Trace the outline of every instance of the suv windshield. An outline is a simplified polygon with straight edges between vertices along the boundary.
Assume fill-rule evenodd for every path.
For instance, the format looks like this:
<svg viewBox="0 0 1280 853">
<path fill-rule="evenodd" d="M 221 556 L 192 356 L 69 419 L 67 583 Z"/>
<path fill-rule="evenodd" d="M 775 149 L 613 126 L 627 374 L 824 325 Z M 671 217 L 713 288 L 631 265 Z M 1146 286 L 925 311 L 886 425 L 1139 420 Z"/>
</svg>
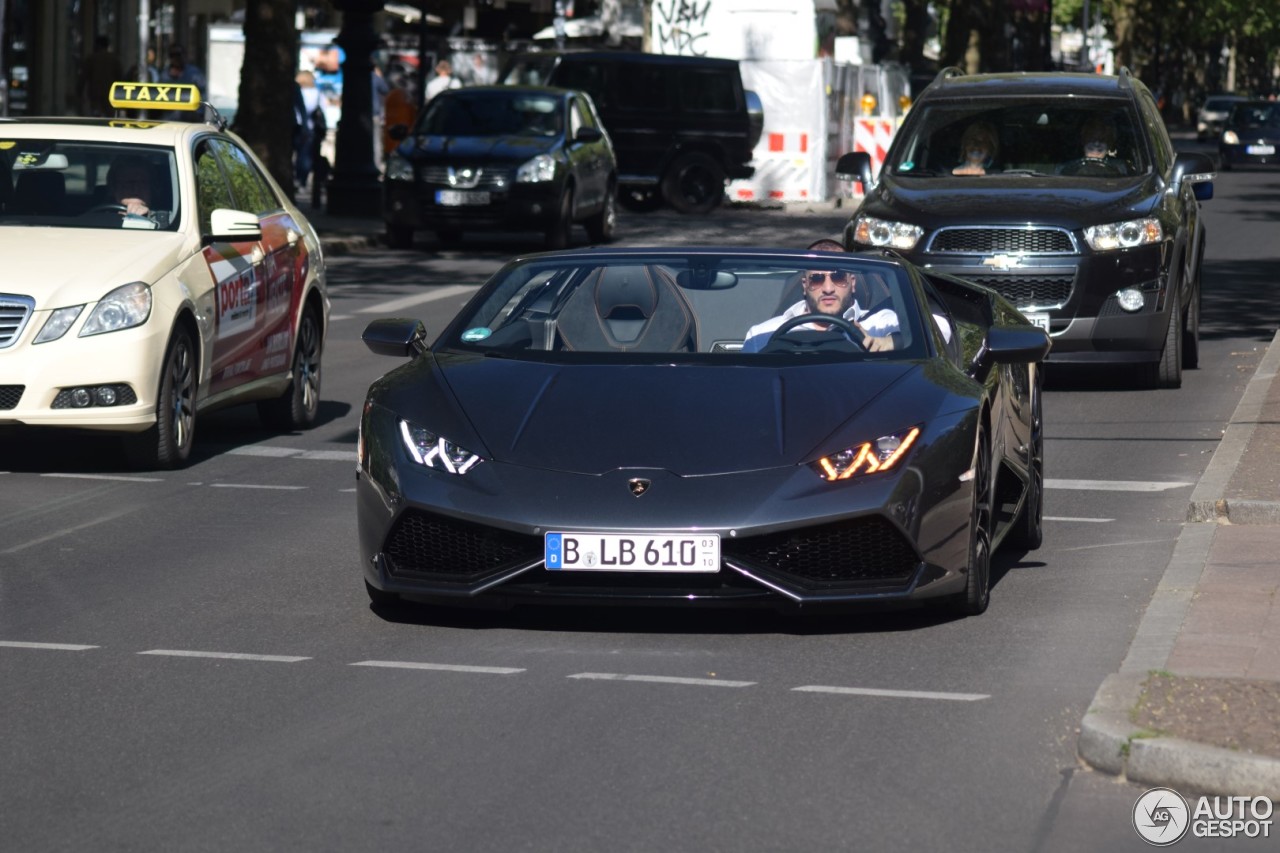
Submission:
<svg viewBox="0 0 1280 853">
<path fill-rule="evenodd" d="M 1130 107 L 1113 100 L 1002 98 L 997 103 L 976 100 L 954 101 L 938 100 L 914 107 L 908 143 L 897 147 L 896 159 L 885 165 L 897 176 L 976 176 L 1006 174 L 1065 175 L 1088 177 L 1109 177 L 1142 174 L 1148 170 L 1148 157 L 1135 126 L 1135 118 Z"/>
<path fill-rule="evenodd" d="M 176 230 L 179 213 L 176 164 L 172 149 L 131 145 L 72 142 L 56 139 L 0 139 L 0 226 L 41 226 L 153 230 Z M 128 215 L 123 202 L 129 199 L 140 200 L 147 211 L 145 215 Z"/>
<path fill-rule="evenodd" d="M 463 93 L 433 99 L 415 130 L 417 135 L 450 136 L 494 136 L 515 135 L 554 136 L 561 132 L 562 122 L 559 99 L 553 97 L 523 94 L 518 92 L 487 91 L 482 93 Z"/>
</svg>

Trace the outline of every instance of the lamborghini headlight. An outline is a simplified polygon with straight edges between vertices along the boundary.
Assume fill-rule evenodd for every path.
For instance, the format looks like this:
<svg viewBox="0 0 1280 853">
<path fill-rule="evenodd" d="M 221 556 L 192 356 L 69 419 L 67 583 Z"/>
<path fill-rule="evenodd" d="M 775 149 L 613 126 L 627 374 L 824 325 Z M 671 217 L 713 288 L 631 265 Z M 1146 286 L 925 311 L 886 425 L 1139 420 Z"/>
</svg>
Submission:
<svg viewBox="0 0 1280 853">
<path fill-rule="evenodd" d="M 866 245 L 906 250 L 913 249 L 923 234 L 922 227 L 900 222 L 884 220 L 860 214 L 855 221 L 854 238 L 856 242 Z"/>
<path fill-rule="evenodd" d="M 534 183 L 554 180 L 556 168 L 556 161 L 552 156 L 545 154 L 539 154 L 523 164 L 516 171 L 516 183 Z"/>
<path fill-rule="evenodd" d="M 1162 227 L 1156 218 L 1144 218 L 1085 228 L 1084 235 L 1089 246 L 1095 251 L 1106 251 L 1130 248 L 1160 242 L 1163 237 Z"/>
<path fill-rule="evenodd" d="M 810 464 L 820 476 L 829 481 L 850 479 L 859 476 L 886 471 L 894 467 L 904 458 L 921 431 L 917 426 L 904 432 L 883 436 L 824 457 Z"/>
<path fill-rule="evenodd" d="M 406 449 L 414 461 L 429 468 L 444 471 L 451 474 L 463 475 L 482 461 L 479 456 L 463 448 L 446 438 L 402 419 L 399 424 L 401 436 Z"/>
<path fill-rule="evenodd" d="M 85 322 L 79 334 L 82 337 L 117 331 L 142 325 L 149 317 L 152 305 L 152 291 L 144 282 L 135 282 L 115 289 L 102 298 L 97 304 Z"/>
</svg>

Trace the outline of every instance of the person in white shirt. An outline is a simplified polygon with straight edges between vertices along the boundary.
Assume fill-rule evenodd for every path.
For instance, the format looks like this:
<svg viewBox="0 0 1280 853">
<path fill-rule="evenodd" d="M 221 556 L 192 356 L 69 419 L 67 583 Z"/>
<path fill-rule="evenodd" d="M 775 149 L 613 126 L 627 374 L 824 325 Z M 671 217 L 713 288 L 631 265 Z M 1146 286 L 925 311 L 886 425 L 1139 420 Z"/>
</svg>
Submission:
<svg viewBox="0 0 1280 853">
<path fill-rule="evenodd" d="M 447 60 L 440 60 L 435 67 L 436 77 L 427 83 L 425 87 L 425 101 L 428 102 L 440 93 L 448 89 L 460 88 L 461 84 L 457 78 L 453 76 L 451 63 Z"/>
<path fill-rule="evenodd" d="M 853 323 L 862 335 L 862 339 L 857 342 L 870 352 L 879 352 L 893 349 L 894 345 L 890 335 L 899 331 L 899 321 L 896 312 L 887 308 L 877 310 L 873 313 L 860 307 L 854 298 L 856 287 L 856 276 L 848 270 L 806 270 L 803 283 L 804 298 L 779 315 L 752 327 L 746 332 L 742 352 L 759 352 L 769 340 L 772 334 L 788 320 L 806 314 L 823 314 L 840 316 Z M 831 324 L 809 322 L 795 328 L 814 330 L 825 330 L 831 328 Z"/>
</svg>

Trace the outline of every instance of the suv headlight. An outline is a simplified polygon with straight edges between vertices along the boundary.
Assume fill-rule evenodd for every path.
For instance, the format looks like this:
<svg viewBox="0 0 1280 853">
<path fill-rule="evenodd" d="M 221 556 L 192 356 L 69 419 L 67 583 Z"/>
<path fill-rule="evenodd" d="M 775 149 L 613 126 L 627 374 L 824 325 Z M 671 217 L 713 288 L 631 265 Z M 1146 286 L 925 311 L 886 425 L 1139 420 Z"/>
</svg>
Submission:
<svg viewBox="0 0 1280 853">
<path fill-rule="evenodd" d="M 149 316 L 152 305 L 152 291 L 144 282 L 135 282 L 120 287 L 110 292 L 99 301 L 85 322 L 79 334 L 82 337 L 111 332 L 135 327 L 145 323 Z"/>
<path fill-rule="evenodd" d="M 1095 251 L 1108 251 L 1135 247 L 1158 242 L 1163 239 L 1162 227 L 1156 218 L 1145 218 L 1089 227 L 1083 231 L 1087 243 Z"/>
<path fill-rule="evenodd" d="M 386 168 L 386 180 L 412 181 L 414 177 L 413 166 L 408 160 L 397 152 L 393 151 L 388 158 Z"/>
<path fill-rule="evenodd" d="M 860 214 L 855 221 L 854 238 L 856 242 L 873 246 L 907 250 L 913 249 L 923 234 L 921 227 L 901 222 L 884 220 Z"/>
<path fill-rule="evenodd" d="M 1232 145 L 1236 145 L 1240 144 L 1239 138 L 1235 131 L 1231 130 L 1226 130 L 1223 134 L 1222 140 L 1225 144 Z"/>
<path fill-rule="evenodd" d="M 448 439 L 417 425 L 401 419 L 398 424 L 404 446 L 414 461 L 426 467 L 458 475 L 464 475 L 482 460 L 479 456 L 457 445 Z"/>
<path fill-rule="evenodd" d="M 539 154 L 523 164 L 516 171 L 516 183 L 534 183 L 554 180 L 556 169 L 556 160 L 548 154 Z"/>
</svg>

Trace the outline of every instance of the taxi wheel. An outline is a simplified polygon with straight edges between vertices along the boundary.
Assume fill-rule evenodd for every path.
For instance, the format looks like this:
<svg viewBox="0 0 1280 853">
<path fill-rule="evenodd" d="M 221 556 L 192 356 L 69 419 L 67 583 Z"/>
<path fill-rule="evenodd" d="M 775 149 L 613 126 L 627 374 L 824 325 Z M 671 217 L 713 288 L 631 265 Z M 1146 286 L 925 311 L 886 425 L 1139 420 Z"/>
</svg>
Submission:
<svg viewBox="0 0 1280 853">
<path fill-rule="evenodd" d="M 293 362 L 292 379 L 286 392 L 276 399 L 258 402 L 259 417 L 267 427 L 280 430 L 291 431 L 309 428 L 315 422 L 318 412 L 321 383 L 321 361 L 323 345 L 320 321 L 314 308 L 307 308 L 303 314 L 298 330 Z"/>
<path fill-rule="evenodd" d="M 187 462 L 192 448 L 195 424 L 195 411 L 194 402 L 196 383 L 195 350 L 190 333 L 180 328 L 175 330 L 166 353 L 160 382 L 155 425 L 143 432 L 126 436 L 125 446 L 128 457 L 136 467 L 149 470 L 179 468 Z"/>
</svg>

